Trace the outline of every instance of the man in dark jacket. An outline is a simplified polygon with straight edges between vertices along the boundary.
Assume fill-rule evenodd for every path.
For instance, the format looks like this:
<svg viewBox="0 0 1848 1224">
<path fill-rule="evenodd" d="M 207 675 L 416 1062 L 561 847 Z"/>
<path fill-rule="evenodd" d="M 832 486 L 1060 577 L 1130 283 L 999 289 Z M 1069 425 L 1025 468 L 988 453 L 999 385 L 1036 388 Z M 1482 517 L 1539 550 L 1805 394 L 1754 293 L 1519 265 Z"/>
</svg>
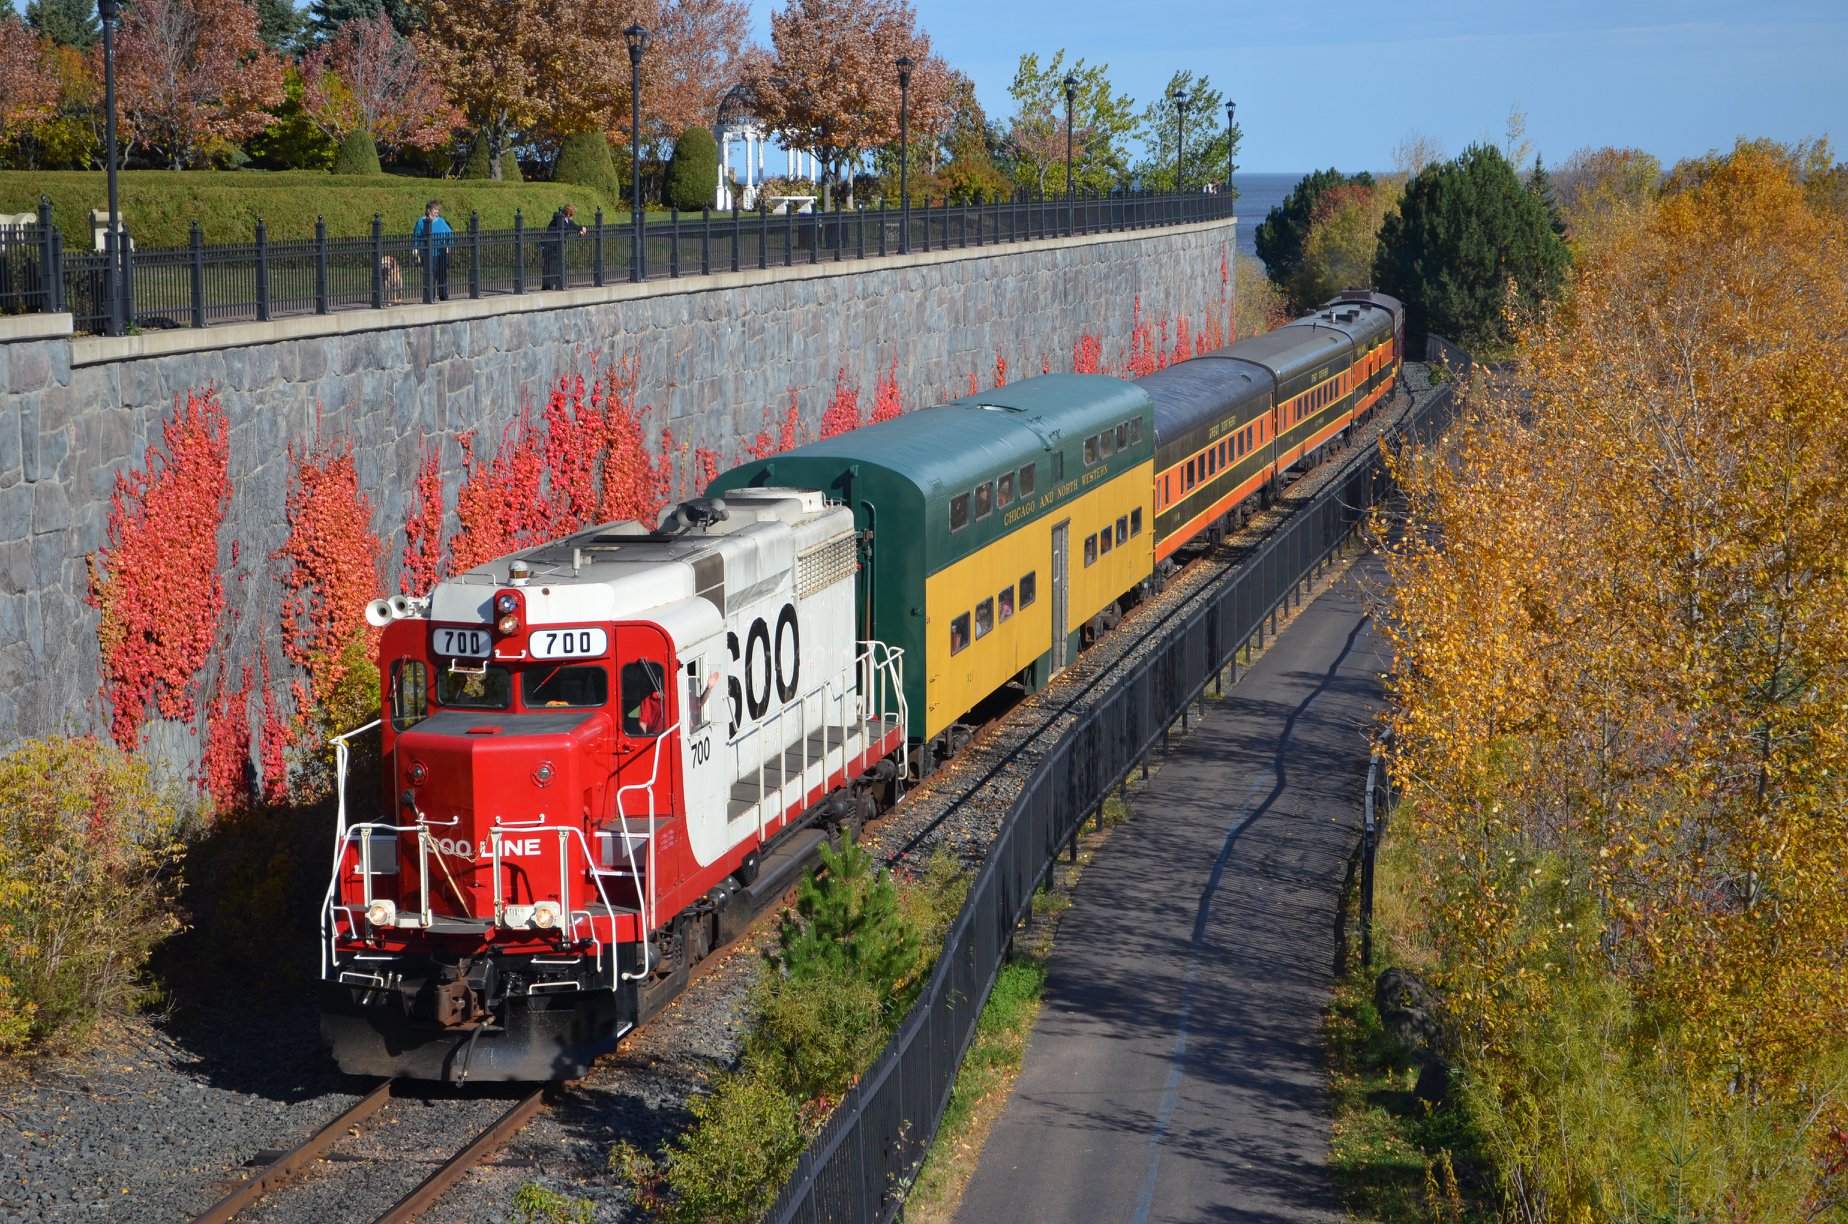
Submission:
<svg viewBox="0 0 1848 1224">
<path fill-rule="evenodd" d="M 586 234 L 586 228 L 575 221 L 576 209 L 574 204 L 566 203 L 556 211 L 549 225 L 544 252 L 543 288 L 548 290 L 566 288 L 566 244 L 570 236 Z"/>
</svg>

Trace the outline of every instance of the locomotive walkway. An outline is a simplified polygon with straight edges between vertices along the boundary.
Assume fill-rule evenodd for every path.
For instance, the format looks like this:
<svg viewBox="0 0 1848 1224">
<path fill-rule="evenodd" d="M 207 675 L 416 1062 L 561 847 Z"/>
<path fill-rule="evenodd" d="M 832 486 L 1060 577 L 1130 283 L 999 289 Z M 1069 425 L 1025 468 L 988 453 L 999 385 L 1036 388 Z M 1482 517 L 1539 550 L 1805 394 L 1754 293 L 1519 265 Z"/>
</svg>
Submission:
<svg viewBox="0 0 1848 1224">
<path fill-rule="evenodd" d="M 1104 844 L 1081 878 L 1071 910 L 1062 918 L 1039 1018 L 1015 1090 L 991 1135 L 956 1218 L 959 1224 L 1239 1220 L 1291 1224 L 1339 1219 L 1339 1202 L 1326 1164 L 1327 1116 L 1319 1025 L 1335 969 L 1337 897 L 1358 832 L 1372 719 L 1382 700 L 1379 678 L 1390 657 L 1362 607 L 1362 589 L 1380 576 L 1371 553 L 1303 612 L 1130 801 L 1135 820 Z"/>
</svg>

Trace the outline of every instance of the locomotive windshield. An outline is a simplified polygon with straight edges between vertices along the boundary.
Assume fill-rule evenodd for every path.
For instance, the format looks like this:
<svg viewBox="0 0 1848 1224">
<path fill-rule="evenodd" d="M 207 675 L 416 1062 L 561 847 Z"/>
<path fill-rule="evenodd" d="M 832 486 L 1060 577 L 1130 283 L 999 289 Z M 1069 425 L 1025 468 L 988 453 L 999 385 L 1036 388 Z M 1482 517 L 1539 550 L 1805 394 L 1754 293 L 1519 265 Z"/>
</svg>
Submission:
<svg viewBox="0 0 1848 1224">
<path fill-rule="evenodd" d="M 592 708 L 605 706 L 608 696 L 608 673 L 603 667 L 591 665 L 529 667 L 522 672 L 521 693 L 522 704 L 529 710 L 545 708 Z"/>
<path fill-rule="evenodd" d="M 512 705 L 512 681 L 508 671 L 501 667 L 489 667 L 481 672 L 444 669 L 438 673 L 437 702 L 447 707 L 507 710 Z"/>
</svg>

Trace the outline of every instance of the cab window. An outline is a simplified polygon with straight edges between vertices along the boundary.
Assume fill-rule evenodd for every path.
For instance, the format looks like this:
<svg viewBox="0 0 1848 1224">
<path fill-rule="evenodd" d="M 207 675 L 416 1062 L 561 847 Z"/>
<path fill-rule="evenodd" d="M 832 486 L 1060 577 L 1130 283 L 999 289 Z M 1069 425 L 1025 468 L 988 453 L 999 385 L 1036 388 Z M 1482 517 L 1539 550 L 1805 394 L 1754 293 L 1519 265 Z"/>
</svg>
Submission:
<svg viewBox="0 0 1848 1224">
<path fill-rule="evenodd" d="M 391 723 L 394 732 L 402 732 L 426 717 L 428 712 L 427 671 L 426 665 L 422 660 L 401 659 L 394 662 L 392 670 Z"/>
<path fill-rule="evenodd" d="M 969 522 L 970 494 L 963 493 L 951 498 L 949 504 L 949 529 L 953 532 L 963 529 Z"/>
<path fill-rule="evenodd" d="M 608 673 L 603 667 L 594 665 L 542 666 L 527 668 L 521 676 L 521 703 L 529 710 L 556 708 L 596 708 L 606 705 L 608 694 Z"/>
<path fill-rule="evenodd" d="M 667 729 L 667 707 L 664 669 L 661 664 L 650 661 L 635 661 L 623 665 L 621 672 L 621 703 L 624 734 L 633 737 L 649 737 L 661 735 Z"/>
<path fill-rule="evenodd" d="M 500 667 L 488 667 L 483 671 L 448 669 L 439 674 L 437 693 L 438 703 L 445 707 L 508 710 L 512 703 L 512 678 L 507 669 Z"/>
</svg>

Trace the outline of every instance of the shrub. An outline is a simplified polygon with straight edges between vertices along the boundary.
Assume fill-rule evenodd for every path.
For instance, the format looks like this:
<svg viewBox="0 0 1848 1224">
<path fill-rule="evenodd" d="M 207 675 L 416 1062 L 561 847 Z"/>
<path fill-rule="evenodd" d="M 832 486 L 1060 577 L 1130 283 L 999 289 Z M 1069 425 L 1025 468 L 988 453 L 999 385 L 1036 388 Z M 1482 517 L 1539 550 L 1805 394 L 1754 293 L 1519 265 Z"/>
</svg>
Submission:
<svg viewBox="0 0 1848 1224">
<path fill-rule="evenodd" d="M 593 1219 L 593 1205 L 589 1200 L 579 1199 L 559 1191 L 548 1189 L 528 1180 L 521 1184 L 515 1195 L 513 1205 L 513 1218 L 517 1224 L 590 1224 Z"/>
<path fill-rule="evenodd" d="M 343 138 L 333 160 L 332 173 L 336 175 L 379 175 L 382 171 L 377 149 L 372 136 L 364 129 L 358 129 Z"/>
<path fill-rule="evenodd" d="M 718 155 L 716 143 L 710 130 L 700 124 L 686 128 L 678 140 L 666 171 L 666 202 L 669 207 L 687 211 L 697 211 L 712 204 L 715 199 L 718 182 Z"/>
<path fill-rule="evenodd" d="M 693 1126 L 670 1148 L 658 1178 L 671 1192 L 671 1198 L 654 1203 L 660 1217 L 683 1224 L 744 1224 L 758 1220 L 787 1180 L 807 1140 L 797 1106 L 774 1082 L 761 1075 L 748 1072 L 719 1077 L 712 1093 L 692 1100 Z M 612 1159 L 635 1165 L 631 1149 L 617 1148 Z"/>
<path fill-rule="evenodd" d="M 885 1023 L 884 998 L 869 982 L 833 976 L 786 977 L 767 969 L 754 989 L 750 1003 L 755 1022 L 745 1041 L 745 1064 L 801 1104 L 822 1106 L 870 1065 L 887 1040 L 889 1026 Z"/>
<path fill-rule="evenodd" d="M 50 737 L 23 742 L 0 759 L 0 1056 L 76 1038 L 107 1017 L 137 1005 L 145 996 L 139 975 L 153 947 L 177 927 L 173 902 L 173 874 L 180 814 L 172 796 L 154 780 L 146 764 L 95 737 Z"/>
<path fill-rule="evenodd" d="M 466 179 L 491 180 L 491 165 L 487 141 L 478 135 L 472 145 L 460 177 Z M 517 183 L 523 181 L 518 159 L 510 147 L 504 152 L 501 160 L 502 182 Z"/>
<path fill-rule="evenodd" d="M 593 188 L 608 202 L 613 203 L 620 199 L 620 186 L 606 137 L 599 130 L 566 137 L 562 143 L 554 172 L 555 181 Z"/>
<path fill-rule="evenodd" d="M 903 1015 L 916 991 L 921 957 L 919 931 L 903 919 L 897 888 L 886 871 L 874 872 L 869 854 L 851 838 L 837 851 L 825 844 L 820 851 L 825 869 L 806 878 L 799 887 L 794 915 L 785 912 L 779 927 L 779 949 L 771 959 L 792 980 L 822 979 L 846 986 L 864 984 L 872 989 L 889 1015 Z"/>
</svg>

